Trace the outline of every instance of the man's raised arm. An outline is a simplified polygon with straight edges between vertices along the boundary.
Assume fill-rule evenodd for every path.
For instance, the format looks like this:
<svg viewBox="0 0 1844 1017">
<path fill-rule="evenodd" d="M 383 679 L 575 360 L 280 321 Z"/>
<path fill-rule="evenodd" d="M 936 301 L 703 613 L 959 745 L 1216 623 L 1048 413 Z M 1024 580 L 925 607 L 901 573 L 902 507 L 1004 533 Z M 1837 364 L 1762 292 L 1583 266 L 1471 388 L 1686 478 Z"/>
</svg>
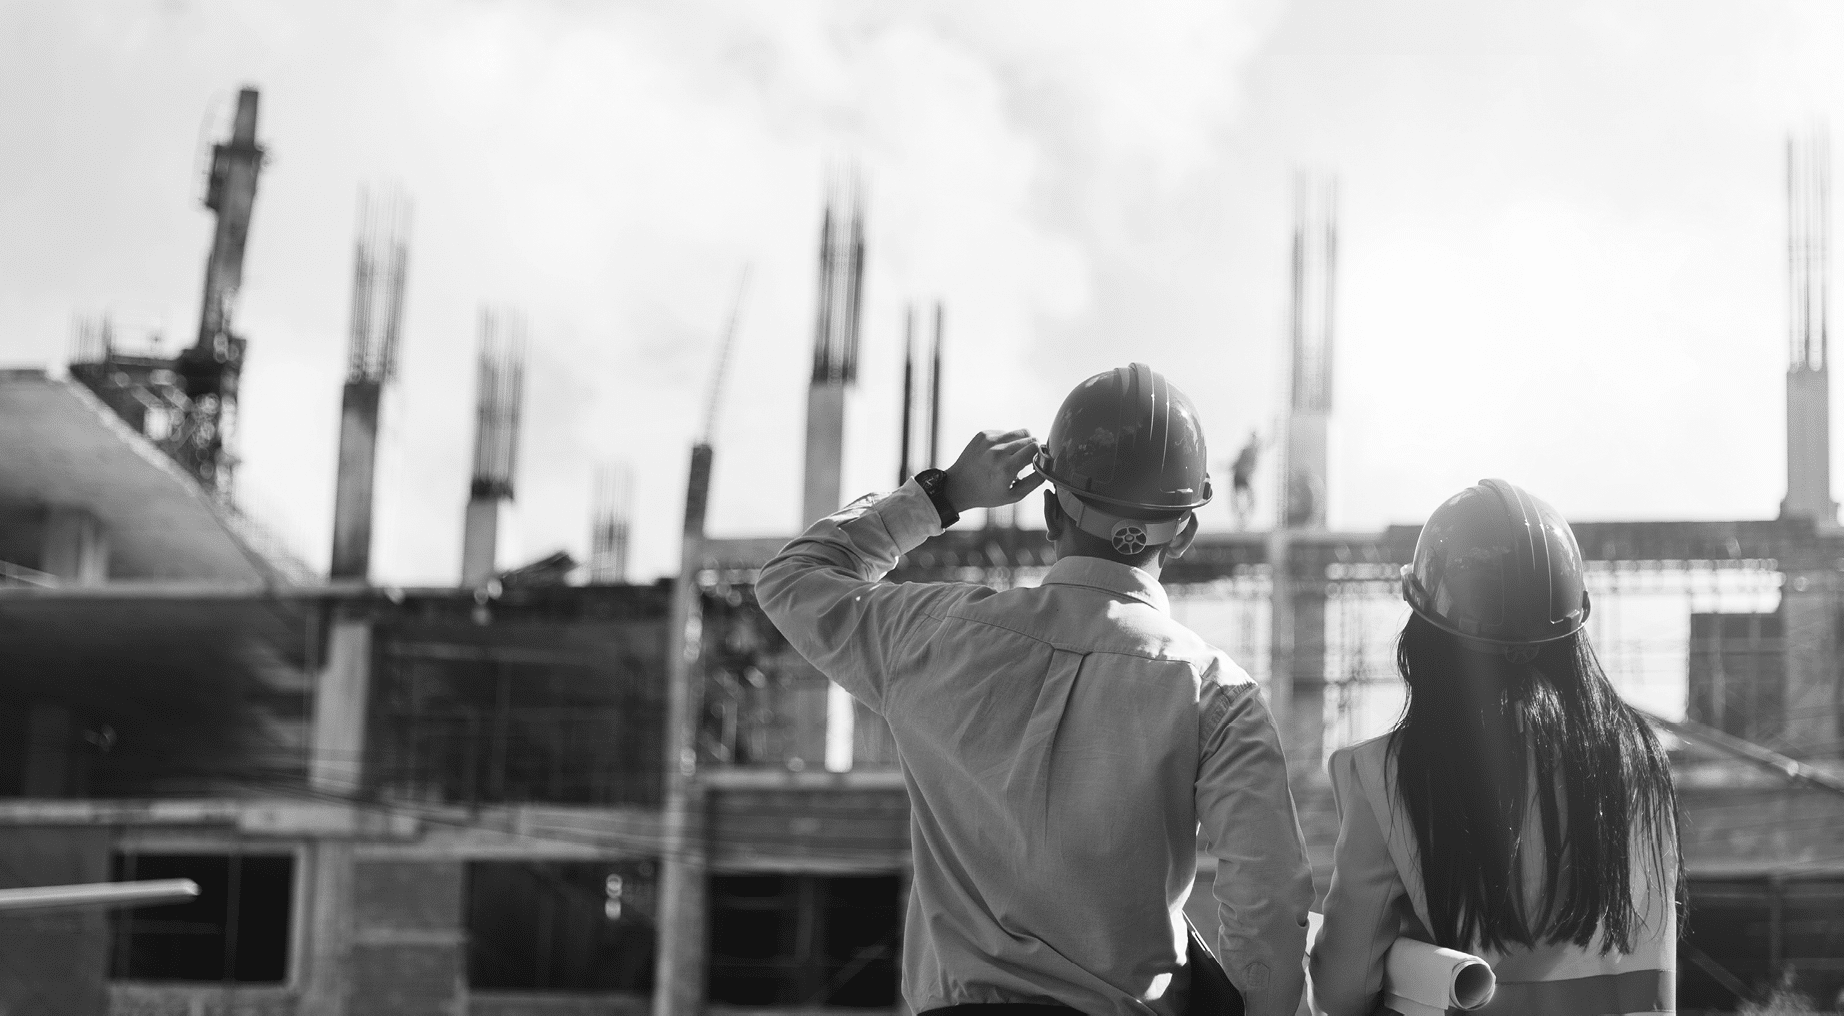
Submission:
<svg viewBox="0 0 1844 1017">
<path fill-rule="evenodd" d="M 862 498 L 812 526 L 766 563 L 755 587 L 761 607 L 794 648 L 814 666 L 874 710 L 881 712 L 889 661 L 910 634 L 920 630 L 946 601 L 966 596 L 972 588 L 955 584 L 893 584 L 881 581 L 904 554 L 942 530 L 941 510 L 919 482 L 913 479 L 892 494 Z M 944 477 L 939 493 L 955 511 L 1014 502 L 1042 483 L 1041 476 L 1015 480 L 1035 447 L 1027 432 L 986 432 L 976 435 Z"/>
</svg>

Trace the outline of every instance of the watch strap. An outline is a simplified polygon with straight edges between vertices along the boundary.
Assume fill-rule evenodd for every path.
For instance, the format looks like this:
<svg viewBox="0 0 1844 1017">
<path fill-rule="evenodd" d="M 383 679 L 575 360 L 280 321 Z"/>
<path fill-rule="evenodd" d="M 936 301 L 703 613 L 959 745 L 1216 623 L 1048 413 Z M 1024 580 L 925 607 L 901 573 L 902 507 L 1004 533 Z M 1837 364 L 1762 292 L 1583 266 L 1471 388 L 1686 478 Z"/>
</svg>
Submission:
<svg viewBox="0 0 1844 1017">
<path fill-rule="evenodd" d="M 945 493 L 946 473 L 940 469 L 930 468 L 915 475 L 916 482 L 927 495 L 937 511 L 942 528 L 946 529 L 958 521 L 960 513 L 948 502 Z"/>
</svg>

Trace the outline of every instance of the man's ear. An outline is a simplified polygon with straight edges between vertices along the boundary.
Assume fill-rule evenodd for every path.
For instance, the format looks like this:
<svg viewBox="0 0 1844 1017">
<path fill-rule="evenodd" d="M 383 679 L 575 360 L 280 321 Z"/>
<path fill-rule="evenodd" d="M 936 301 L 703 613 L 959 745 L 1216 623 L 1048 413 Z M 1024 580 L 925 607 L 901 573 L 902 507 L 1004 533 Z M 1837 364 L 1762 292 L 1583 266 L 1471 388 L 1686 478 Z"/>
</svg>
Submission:
<svg viewBox="0 0 1844 1017">
<path fill-rule="evenodd" d="M 1188 515 L 1186 523 L 1175 538 L 1167 546 L 1163 556 L 1165 560 L 1172 560 L 1182 557 L 1194 541 L 1199 527 L 1199 521 L 1194 512 Z"/>
<path fill-rule="evenodd" d="M 1043 493 L 1044 499 L 1044 516 L 1046 527 L 1046 537 L 1052 543 L 1056 542 L 1062 535 L 1065 519 L 1054 491 L 1047 488 Z"/>
</svg>

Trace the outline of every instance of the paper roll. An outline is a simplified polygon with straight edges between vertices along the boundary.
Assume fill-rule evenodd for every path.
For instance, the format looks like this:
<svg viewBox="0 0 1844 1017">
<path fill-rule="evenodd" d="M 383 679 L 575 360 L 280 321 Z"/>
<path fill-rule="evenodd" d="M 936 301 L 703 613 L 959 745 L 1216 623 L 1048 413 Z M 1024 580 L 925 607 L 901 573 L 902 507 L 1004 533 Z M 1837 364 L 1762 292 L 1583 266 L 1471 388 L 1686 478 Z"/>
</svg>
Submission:
<svg viewBox="0 0 1844 1017">
<path fill-rule="evenodd" d="M 1490 965 L 1477 956 L 1401 937 L 1391 947 L 1385 959 L 1384 989 L 1387 1003 L 1401 1014 L 1442 1014 L 1450 1010 L 1471 1011 L 1484 1006 L 1492 999 L 1497 983 Z"/>
<path fill-rule="evenodd" d="M 1386 1005 L 1397 1013 L 1405 1015 L 1425 1015 L 1444 1014 L 1450 1010 L 1473 1011 L 1489 1003 L 1495 993 L 1496 979 L 1491 967 L 1482 958 L 1410 939 L 1397 938 L 1386 957 L 1383 985 Z M 1308 912 L 1308 952 L 1315 948 L 1324 918 L 1319 912 Z"/>
</svg>

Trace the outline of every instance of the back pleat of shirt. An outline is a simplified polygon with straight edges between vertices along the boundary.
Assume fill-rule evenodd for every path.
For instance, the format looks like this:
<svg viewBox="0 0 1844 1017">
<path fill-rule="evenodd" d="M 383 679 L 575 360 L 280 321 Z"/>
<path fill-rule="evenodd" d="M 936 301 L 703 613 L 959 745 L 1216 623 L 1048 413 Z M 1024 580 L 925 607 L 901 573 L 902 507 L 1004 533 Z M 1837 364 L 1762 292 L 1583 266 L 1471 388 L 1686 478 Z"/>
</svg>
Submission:
<svg viewBox="0 0 1844 1017">
<path fill-rule="evenodd" d="M 1033 709 L 1011 762 L 1003 788 L 1014 815 L 1022 818 L 1027 827 L 1023 832 L 1026 843 L 1042 843 L 1046 835 L 1050 816 L 1051 776 L 1057 736 L 1062 727 L 1086 654 L 1069 649 L 1053 648 L 1048 667 L 1041 675 Z"/>
</svg>

